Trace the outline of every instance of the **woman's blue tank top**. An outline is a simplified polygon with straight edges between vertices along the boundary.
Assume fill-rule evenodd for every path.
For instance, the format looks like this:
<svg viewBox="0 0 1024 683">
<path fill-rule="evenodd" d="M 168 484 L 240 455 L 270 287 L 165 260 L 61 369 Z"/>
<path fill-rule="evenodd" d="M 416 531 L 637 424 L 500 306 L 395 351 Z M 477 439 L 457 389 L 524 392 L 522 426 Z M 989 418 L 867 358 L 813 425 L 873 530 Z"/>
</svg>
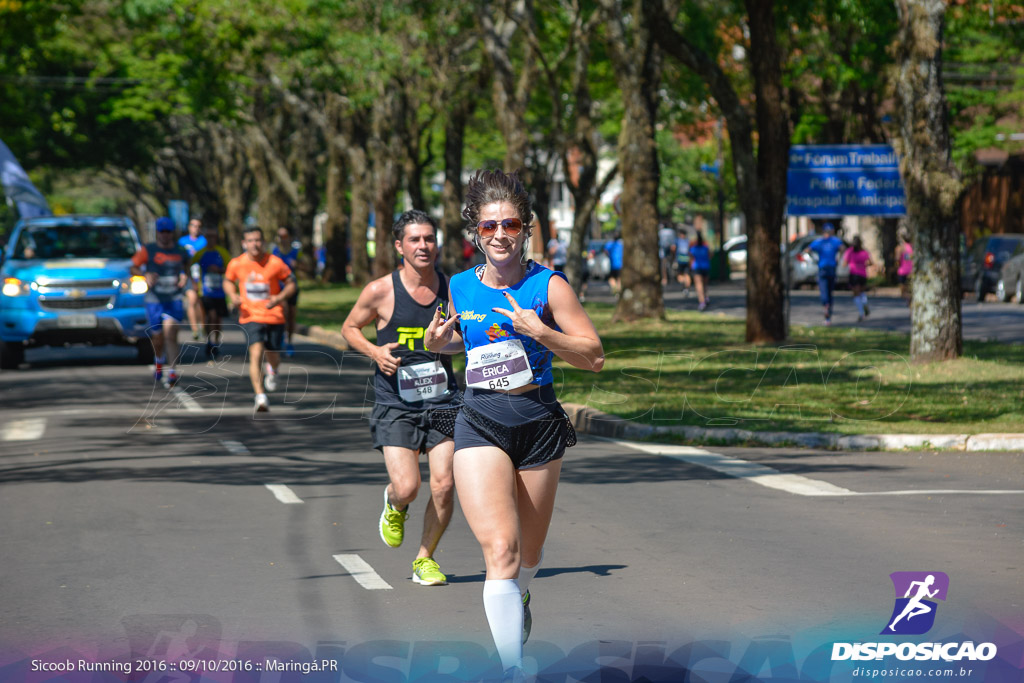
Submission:
<svg viewBox="0 0 1024 683">
<path fill-rule="evenodd" d="M 511 310 L 511 305 L 503 294 L 508 291 L 521 308 L 532 308 L 546 325 L 560 331 L 554 321 L 548 301 L 548 287 L 550 278 L 556 273 L 550 269 L 531 261 L 522 280 L 506 289 L 495 289 L 484 284 L 480 280 L 484 266 L 478 266 L 453 276 L 449 284 L 454 310 L 460 314 L 461 332 L 466 350 L 495 342 L 511 339 L 520 339 L 527 354 L 534 377 L 533 383 L 542 386 L 553 382 L 551 366 L 552 352 L 534 339 L 514 332 L 511 319 L 500 313 L 492 312 L 493 307 Z"/>
</svg>

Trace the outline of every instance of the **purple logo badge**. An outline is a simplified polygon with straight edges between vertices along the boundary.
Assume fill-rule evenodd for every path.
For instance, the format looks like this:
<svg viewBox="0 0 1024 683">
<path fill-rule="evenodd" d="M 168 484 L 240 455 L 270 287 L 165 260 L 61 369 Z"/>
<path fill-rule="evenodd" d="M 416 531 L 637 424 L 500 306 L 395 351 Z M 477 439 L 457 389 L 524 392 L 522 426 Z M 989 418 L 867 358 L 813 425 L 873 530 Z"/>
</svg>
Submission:
<svg viewBox="0 0 1024 683">
<path fill-rule="evenodd" d="M 895 605 L 887 626 L 880 634 L 919 635 L 924 634 L 932 628 L 936 615 L 937 603 L 932 600 L 946 600 L 949 584 L 949 578 L 944 572 L 932 571 L 930 572 L 895 572 L 890 575 L 895 591 Z"/>
</svg>

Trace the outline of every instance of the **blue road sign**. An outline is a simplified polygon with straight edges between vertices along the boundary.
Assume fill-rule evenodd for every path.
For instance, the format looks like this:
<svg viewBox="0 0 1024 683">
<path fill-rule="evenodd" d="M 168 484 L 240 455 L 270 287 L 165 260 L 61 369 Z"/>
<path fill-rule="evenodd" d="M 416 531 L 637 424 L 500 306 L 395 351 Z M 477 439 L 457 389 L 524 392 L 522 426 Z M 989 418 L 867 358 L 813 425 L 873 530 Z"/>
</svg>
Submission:
<svg viewBox="0 0 1024 683">
<path fill-rule="evenodd" d="M 793 145 L 790 150 L 787 178 L 787 214 L 791 216 L 901 216 L 906 214 L 904 188 L 899 172 L 897 156 L 890 145 Z"/>
</svg>

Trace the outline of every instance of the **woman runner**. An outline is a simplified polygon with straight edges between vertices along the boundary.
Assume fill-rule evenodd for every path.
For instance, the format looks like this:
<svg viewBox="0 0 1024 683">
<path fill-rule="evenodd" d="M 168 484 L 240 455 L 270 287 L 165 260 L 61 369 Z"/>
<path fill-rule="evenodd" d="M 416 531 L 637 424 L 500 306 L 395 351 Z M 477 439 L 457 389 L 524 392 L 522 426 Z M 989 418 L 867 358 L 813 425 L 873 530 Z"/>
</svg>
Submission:
<svg viewBox="0 0 1024 683">
<path fill-rule="evenodd" d="M 872 263 L 870 253 L 863 248 L 861 237 L 858 235 L 853 238 L 852 246 L 845 251 L 843 258 L 849 267 L 849 281 L 853 294 L 853 299 L 858 311 L 858 322 L 862 322 L 870 313 L 867 296 L 865 292 L 868 273 L 867 269 Z"/>
<path fill-rule="evenodd" d="M 516 174 L 482 170 L 469 181 L 464 217 L 475 231 L 475 243 L 485 256 L 486 263 L 452 277 L 450 287 L 452 316 L 447 318 L 438 310 L 425 335 L 425 347 L 434 352 L 464 345 L 467 357 L 465 402 L 455 422 L 454 478 L 463 512 L 483 552 L 487 572 L 483 592 L 484 608 L 506 680 L 517 681 L 522 679 L 522 648 L 531 628 L 529 583 L 540 567 L 543 546 L 551 519 L 564 450 L 575 443 L 575 434 L 553 390 L 551 363 L 553 354 L 575 367 L 599 372 L 604 362 L 603 346 L 594 327 L 565 278 L 526 258 L 532 215 L 528 193 Z"/>
</svg>

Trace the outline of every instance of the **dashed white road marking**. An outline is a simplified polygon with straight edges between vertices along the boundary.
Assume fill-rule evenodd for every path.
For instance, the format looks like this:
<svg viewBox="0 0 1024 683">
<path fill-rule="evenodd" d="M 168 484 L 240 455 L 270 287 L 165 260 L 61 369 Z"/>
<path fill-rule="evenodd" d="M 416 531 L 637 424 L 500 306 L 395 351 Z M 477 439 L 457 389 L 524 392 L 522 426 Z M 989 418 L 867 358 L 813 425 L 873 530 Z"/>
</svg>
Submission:
<svg viewBox="0 0 1024 683">
<path fill-rule="evenodd" d="M 613 440 L 617 445 L 698 465 L 729 476 L 746 480 L 771 488 L 802 496 L 890 496 L 966 494 L 991 495 L 1024 494 L 1024 490 L 908 490 L 869 492 L 857 492 L 822 481 L 794 474 L 788 474 L 767 466 L 693 447 L 641 443 Z"/>
<path fill-rule="evenodd" d="M 3 425 L 2 430 L 0 430 L 0 441 L 27 441 L 40 439 L 45 431 L 47 422 L 46 418 L 25 418 L 27 419 L 14 420 Z"/>
<path fill-rule="evenodd" d="M 279 484 L 265 484 L 265 487 L 272 492 L 279 501 L 285 504 L 302 504 L 304 501 L 299 498 L 288 486 Z"/>
<path fill-rule="evenodd" d="M 185 391 L 176 386 L 171 388 L 171 391 L 175 396 L 181 405 L 189 412 L 203 412 L 203 407 Z"/>
<path fill-rule="evenodd" d="M 231 440 L 220 440 L 220 443 L 231 453 L 237 455 L 251 455 L 251 453 L 247 447 L 239 441 Z"/>
<path fill-rule="evenodd" d="M 345 568 L 354 579 L 367 590 L 390 590 L 393 588 L 377 574 L 370 565 L 357 554 L 337 554 L 332 557 Z"/>
</svg>

